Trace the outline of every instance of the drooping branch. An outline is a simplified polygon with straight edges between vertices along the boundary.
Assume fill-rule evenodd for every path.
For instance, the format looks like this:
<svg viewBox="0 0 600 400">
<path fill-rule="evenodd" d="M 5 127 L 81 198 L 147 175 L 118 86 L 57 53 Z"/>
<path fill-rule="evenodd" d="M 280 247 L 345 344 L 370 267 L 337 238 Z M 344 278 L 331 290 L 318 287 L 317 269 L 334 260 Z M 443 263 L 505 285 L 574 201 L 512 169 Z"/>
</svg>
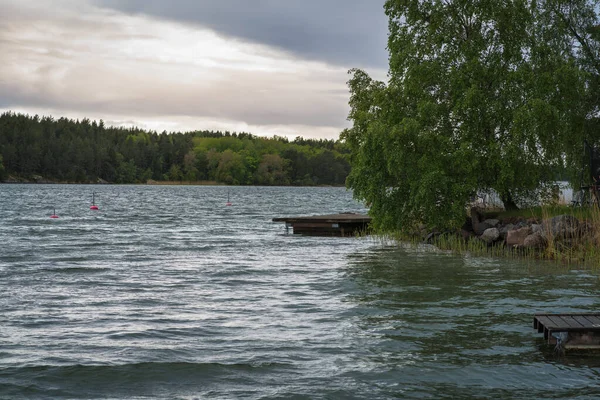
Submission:
<svg viewBox="0 0 600 400">
<path fill-rule="evenodd" d="M 569 31 L 581 46 L 585 54 L 588 58 L 590 62 L 596 70 L 597 73 L 600 74 L 600 61 L 595 55 L 589 43 L 583 35 L 579 34 L 576 29 L 570 18 L 567 18 L 567 16 L 555 7 L 553 7 L 553 12 L 558 15 Z"/>
</svg>

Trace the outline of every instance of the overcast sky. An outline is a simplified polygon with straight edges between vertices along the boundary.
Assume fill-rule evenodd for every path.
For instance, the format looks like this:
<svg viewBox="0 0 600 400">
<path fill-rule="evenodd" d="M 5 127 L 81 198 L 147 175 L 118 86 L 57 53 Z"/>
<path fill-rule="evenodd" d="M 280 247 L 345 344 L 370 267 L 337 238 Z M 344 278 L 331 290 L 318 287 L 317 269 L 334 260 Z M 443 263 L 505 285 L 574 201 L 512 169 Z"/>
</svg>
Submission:
<svg viewBox="0 0 600 400">
<path fill-rule="evenodd" d="M 257 134 L 337 139 L 340 131 L 347 126 L 348 101 L 347 70 L 354 67 L 364 68 L 379 78 L 385 77 L 387 66 L 387 20 L 383 11 L 383 0 L 23 0 L 0 0 L 0 111 L 8 110 L 59 117 L 102 119 L 108 124 L 122 126 L 135 125 L 146 129 L 177 131 L 212 129 L 251 132 Z"/>
</svg>

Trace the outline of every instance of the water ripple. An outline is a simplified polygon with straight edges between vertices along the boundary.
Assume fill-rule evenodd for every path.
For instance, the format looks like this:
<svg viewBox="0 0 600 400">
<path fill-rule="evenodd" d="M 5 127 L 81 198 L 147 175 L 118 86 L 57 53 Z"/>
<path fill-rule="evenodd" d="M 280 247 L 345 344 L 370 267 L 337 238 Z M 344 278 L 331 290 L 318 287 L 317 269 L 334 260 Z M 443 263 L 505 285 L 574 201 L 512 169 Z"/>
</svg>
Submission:
<svg viewBox="0 0 600 400">
<path fill-rule="evenodd" d="M 343 188 L 261 188 L 50 185 L 6 185 L 0 186 L 0 367 L 0 398 L 257 398 L 488 398 L 593 398 L 600 393 L 600 363 L 582 356 L 557 360 L 529 326 L 534 312 L 597 311 L 599 280 L 594 271 L 557 269 L 543 265 L 531 266 L 499 260 L 462 257 L 407 247 L 390 246 L 367 238 L 319 238 L 285 235 L 283 226 L 270 221 L 277 216 L 364 211 Z M 100 212 L 91 212 L 86 201 L 94 190 Z M 228 191 L 235 206 L 224 207 Z M 48 219 L 54 206 L 61 219 Z"/>
</svg>

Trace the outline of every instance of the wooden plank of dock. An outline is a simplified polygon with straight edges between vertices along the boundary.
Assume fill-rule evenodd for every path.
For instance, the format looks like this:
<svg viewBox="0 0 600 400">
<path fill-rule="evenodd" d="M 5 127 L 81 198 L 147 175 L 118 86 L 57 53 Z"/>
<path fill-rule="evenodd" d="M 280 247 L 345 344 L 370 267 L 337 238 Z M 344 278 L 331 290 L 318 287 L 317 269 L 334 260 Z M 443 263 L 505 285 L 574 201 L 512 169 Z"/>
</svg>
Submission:
<svg viewBox="0 0 600 400">
<path fill-rule="evenodd" d="M 600 313 L 574 313 L 572 314 L 535 314 L 533 322 L 533 328 L 539 332 L 544 334 L 544 339 L 549 344 L 557 344 L 557 342 L 566 349 L 600 349 Z"/>
<path fill-rule="evenodd" d="M 298 234 L 324 236 L 352 236 L 358 234 L 362 234 L 368 231 L 371 219 L 368 215 L 352 213 L 342 213 L 340 214 L 316 215 L 310 216 L 288 217 L 273 218 L 273 222 L 286 222 L 286 228 L 292 227 L 294 234 Z"/>
</svg>

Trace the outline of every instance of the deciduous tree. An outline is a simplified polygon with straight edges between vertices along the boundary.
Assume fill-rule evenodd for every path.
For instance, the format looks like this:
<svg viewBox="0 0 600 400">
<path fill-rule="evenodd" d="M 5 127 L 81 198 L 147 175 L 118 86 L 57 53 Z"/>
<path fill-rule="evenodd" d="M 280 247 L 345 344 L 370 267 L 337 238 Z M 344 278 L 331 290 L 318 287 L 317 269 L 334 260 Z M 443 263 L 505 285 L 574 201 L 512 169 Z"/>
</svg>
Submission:
<svg viewBox="0 0 600 400">
<path fill-rule="evenodd" d="M 389 18 L 389 81 L 385 83 L 372 79 L 362 70 L 352 70 L 349 85 L 351 94 L 349 118 L 354 124 L 341 135 L 350 148 L 352 169 L 348 181 L 356 197 L 369 203 L 377 226 L 384 229 L 410 229 L 416 222 L 448 228 L 462 224 L 469 199 L 478 191 L 493 189 L 500 195 L 506 208 L 516 208 L 519 200 L 543 189 L 554 179 L 556 170 L 563 167 L 567 156 L 575 153 L 585 134 L 585 124 L 591 109 L 587 101 L 589 72 L 583 69 L 573 46 L 574 36 L 566 25 L 547 25 L 550 16 L 558 17 L 549 5 L 557 1 L 433 0 L 388 0 L 384 8 Z M 578 4 L 589 11 L 593 3 L 581 0 Z"/>
</svg>

